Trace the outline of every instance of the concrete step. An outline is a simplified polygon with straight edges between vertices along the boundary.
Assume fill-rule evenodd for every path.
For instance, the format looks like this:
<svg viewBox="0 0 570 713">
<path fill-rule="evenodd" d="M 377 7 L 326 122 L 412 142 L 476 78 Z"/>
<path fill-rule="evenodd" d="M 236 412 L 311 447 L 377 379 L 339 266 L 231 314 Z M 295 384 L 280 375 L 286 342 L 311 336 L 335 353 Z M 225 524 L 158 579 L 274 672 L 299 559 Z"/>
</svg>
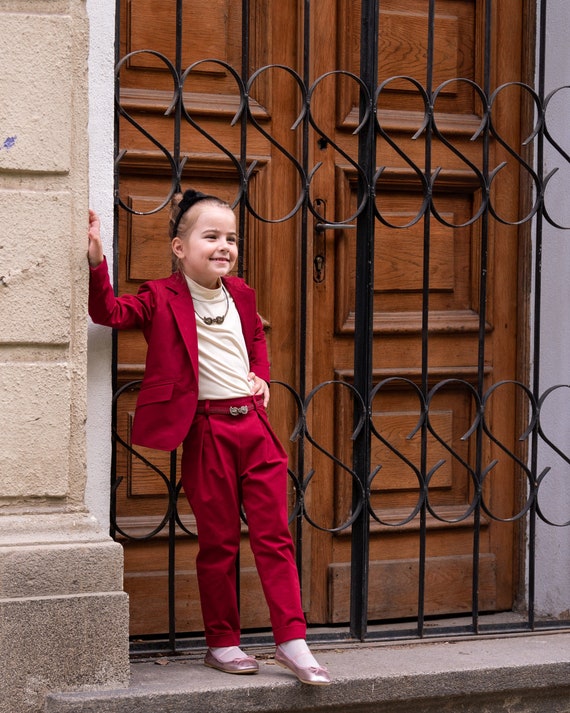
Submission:
<svg viewBox="0 0 570 713">
<path fill-rule="evenodd" d="M 54 693 L 46 698 L 45 713 L 272 713 L 289 711 L 312 713 L 409 713 L 494 713 L 499 710 L 514 713 L 570 713 L 570 633 L 541 633 L 498 637 L 482 637 L 459 640 L 382 644 L 349 644 L 333 648 L 313 647 L 320 662 L 328 667 L 334 679 L 330 686 L 316 687 L 301 684 L 287 671 L 276 665 L 269 650 L 255 647 L 247 649 L 260 659 L 260 673 L 252 676 L 232 676 L 204 667 L 202 663 L 203 654 L 132 663 L 132 679 L 128 689 Z"/>
</svg>

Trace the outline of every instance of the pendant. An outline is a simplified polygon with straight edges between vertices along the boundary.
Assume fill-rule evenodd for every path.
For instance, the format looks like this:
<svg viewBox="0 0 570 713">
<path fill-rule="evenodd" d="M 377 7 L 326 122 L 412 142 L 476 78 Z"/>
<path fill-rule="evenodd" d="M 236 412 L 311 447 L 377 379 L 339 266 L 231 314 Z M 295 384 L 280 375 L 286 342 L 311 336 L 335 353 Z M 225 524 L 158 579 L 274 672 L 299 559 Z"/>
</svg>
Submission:
<svg viewBox="0 0 570 713">
<path fill-rule="evenodd" d="M 211 317 L 201 317 L 202 321 L 203 320 L 206 325 L 218 324 L 219 325 L 223 323 L 225 319 L 225 315 L 221 316 L 218 316 L 213 318 Z"/>
</svg>

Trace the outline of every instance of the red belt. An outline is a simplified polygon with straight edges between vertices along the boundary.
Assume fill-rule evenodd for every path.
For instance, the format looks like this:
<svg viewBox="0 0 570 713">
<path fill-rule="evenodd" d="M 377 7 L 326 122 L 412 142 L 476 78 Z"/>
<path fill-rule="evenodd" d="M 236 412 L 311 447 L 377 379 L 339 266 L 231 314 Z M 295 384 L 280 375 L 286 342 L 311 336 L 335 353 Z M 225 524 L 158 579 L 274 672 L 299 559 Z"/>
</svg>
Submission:
<svg viewBox="0 0 570 713">
<path fill-rule="evenodd" d="M 246 415 L 250 412 L 256 410 L 256 404 L 254 398 L 261 406 L 263 397 L 258 396 L 254 397 L 250 397 L 222 400 L 211 400 L 199 401 L 196 410 L 197 414 L 229 415 L 234 417 Z"/>
</svg>

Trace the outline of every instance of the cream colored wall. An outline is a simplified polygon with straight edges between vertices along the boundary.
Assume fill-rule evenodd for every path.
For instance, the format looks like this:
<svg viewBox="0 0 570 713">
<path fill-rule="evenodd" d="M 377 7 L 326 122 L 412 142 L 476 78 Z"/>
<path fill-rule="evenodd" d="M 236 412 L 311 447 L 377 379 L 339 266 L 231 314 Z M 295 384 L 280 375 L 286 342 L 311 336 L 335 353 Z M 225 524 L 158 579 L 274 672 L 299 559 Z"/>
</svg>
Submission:
<svg viewBox="0 0 570 713">
<path fill-rule="evenodd" d="M 33 713 L 41 711 L 46 691 L 124 685 L 128 680 L 128 611 L 126 595 L 122 591 L 122 551 L 85 507 L 86 470 L 87 294 L 86 235 L 88 196 L 88 97 L 87 74 L 88 25 L 84 0 L 3 0 L 0 6 L 0 357 L 0 581 L 0 713 Z"/>
<path fill-rule="evenodd" d="M 540 389 L 541 394 L 556 384 L 570 384 L 570 317 L 568 307 L 570 303 L 570 233 L 544 223 L 542 262 Z M 570 611 L 570 532 L 568 527 L 552 527 L 539 520 L 537 526 L 537 561 L 536 608 L 539 615 L 567 618 Z M 570 25 L 570 3 L 566 0 L 549 0 L 547 22 L 546 63 L 546 94 L 570 83 L 570 52 L 567 39 Z M 570 521 L 570 465 L 547 447 L 540 447 L 538 473 L 547 467 L 551 469 L 540 486 L 539 503 L 545 516 L 558 524 Z M 570 182 L 570 166 L 556 150 L 545 141 L 544 175 L 557 171 L 548 185 L 545 196 L 546 208 L 553 219 L 562 225 L 570 226 L 570 202 L 568 198 Z M 570 455 L 570 387 L 555 390 L 543 405 L 541 419 L 545 434 L 565 453 Z M 570 91 L 566 89 L 553 98 L 547 117 L 548 130 L 567 152 L 570 145 Z"/>
<path fill-rule="evenodd" d="M 82 13 L 71 14 L 70 2 L 3 2 L 0 17 L 1 102 L 0 107 L 0 322 L 0 383 L 3 393 L 11 395 L 0 412 L 0 432 L 2 440 L 11 447 L 0 449 L 0 508 L 5 510 L 41 500 L 46 508 L 82 508 L 85 473 L 85 333 L 85 267 L 82 246 L 70 238 L 84 229 L 87 194 L 86 93 L 84 60 L 80 55 L 88 34 Z"/>
</svg>

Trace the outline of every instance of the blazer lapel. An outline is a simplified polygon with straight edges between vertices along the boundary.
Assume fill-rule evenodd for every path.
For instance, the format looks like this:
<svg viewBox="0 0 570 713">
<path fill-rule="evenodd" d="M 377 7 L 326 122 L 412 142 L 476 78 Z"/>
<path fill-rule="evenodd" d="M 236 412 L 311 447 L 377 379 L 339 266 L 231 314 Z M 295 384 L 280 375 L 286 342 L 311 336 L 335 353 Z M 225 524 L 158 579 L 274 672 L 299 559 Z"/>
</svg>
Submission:
<svg viewBox="0 0 570 713">
<path fill-rule="evenodd" d="M 223 278 L 223 283 L 234 301 L 237 310 L 241 320 L 244 337 L 248 350 L 251 348 L 255 332 L 255 318 L 256 316 L 255 309 L 251 309 L 251 299 L 249 295 L 254 293 L 247 288 L 247 293 L 242 289 L 242 283 L 231 279 Z"/>
<path fill-rule="evenodd" d="M 196 325 L 196 321 L 193 303 L 188 286 L 179 273 L 174 273 L 166 282 L 166 287 L 171 296 L 169 302 L 181 335 L 187 350 L 197 379 L 198 379 L 198 349 Z"/>
</svg>

